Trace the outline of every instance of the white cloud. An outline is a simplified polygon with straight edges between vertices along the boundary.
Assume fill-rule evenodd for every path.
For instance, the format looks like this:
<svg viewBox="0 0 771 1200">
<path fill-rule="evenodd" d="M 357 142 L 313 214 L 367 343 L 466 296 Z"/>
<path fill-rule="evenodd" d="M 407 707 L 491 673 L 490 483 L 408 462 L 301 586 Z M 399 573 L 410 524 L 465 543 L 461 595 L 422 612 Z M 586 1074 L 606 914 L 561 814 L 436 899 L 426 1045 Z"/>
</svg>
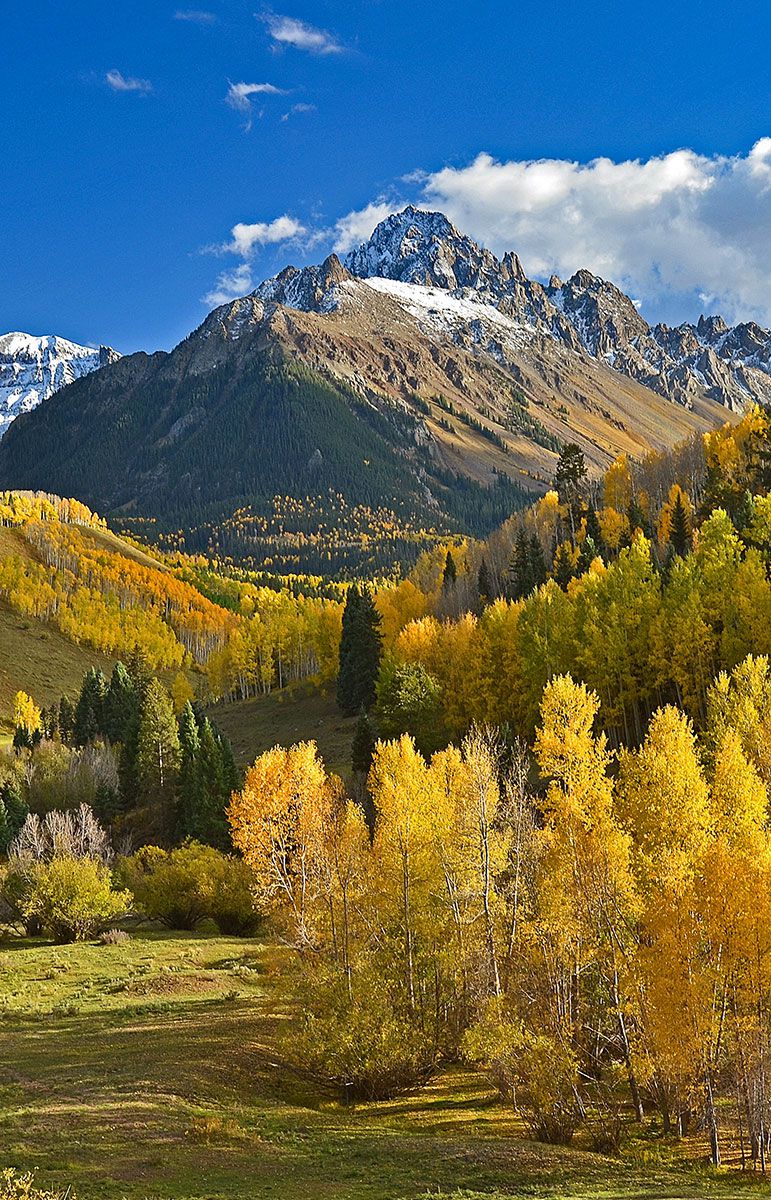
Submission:
<svg viewBox="0 0 771 1200">
<path fill-rule="evenodd" d="M 292 106 L 290 110 L 281 115 L 281 120 L 284 122 L 288 121 L 292 115 L 296 115 L 311 114 L 317 111 L 316 105 L 307 103 L 297 103 Z"/>
<path fill-rule="evenodd" d="M 227 94 L 225 98 L 227 103 L 246 118 L 244 129 L 248 132 L 251 128 L 253 112 L 251 102 L 252 97 L 259 95 L 287 95 L 285 91 L 272 84 L 266 82 L 260 83 L 251 83 L 243 82 L 233 83 L 229 81 Z"/>
<path fill-rule="evenodd" d="M 515 249 L 531 277 L 567 276 L 583 266 L 620 286 L 637 298 L 650 319 L 682 320 L 708 308 L 732 321 L 755 319 L 771 325 L 771 137 L 762 137 L 745 156 L 705 156 L 686 148 L 646 160 L 613 161 L 603 157 L 584 163 L 558 159 L 499 161 L 484 152 L 466 166 L 413 174 L 404 181 L 414 203 L 443 211 L 460 229 L 499 254 Z M 342 252 L 369 236 L 376 222 L 403 205 L 380 200 L 337 221 L 335 248 Z"/>
<path fill-rule="evenodd" d="M 246 295 L 253 290 L 253 279 L 250 265 L 245 261 L 233 269 L 220 273 L 212 290 L 202 297 L 202 302 L 211 307 L 222 305 Z"/>
<path fill-rule="evenodd" d="M 753 318 L 771 322 L 771 238 L 771 138 L 762 138 L 746 156 L 706 156 L 684 149 L 644 161 L 614 162 L 604 157 L 585 164 L 561 160 L 499 162 L 484 153 L 463 169 L 447 168 L 424 177 L 423 201 L 444 211 L 459 227 L 497 251 L 516 249 L 531 275 L 568 274 L 584 266 L 640 297 L 646 310 L 667 310 L 667 300 L 692 296 L 732 321 Z"/>
<path fill-rule="evenodd" d="M 388 216 L 402 207 L 402 203 L 391 203 L 381 199 L 367 205 L 364 209 L 351 212 L 337 221 L 333 230 L 334 237 L 333 250 L 339 254 L 344 254 L 369 238 L 377 224 Z"/>
<path fill-rule="evenodd" d="M 310 25 L 296 18 L 270 13 L 258 14 L 258 18 L 264 22 L 273 41 L 277 47 L 290 46 L 312 53 L 323 55 L 343 53 L 343 46 L 328 32 Z"/>
<path fill-rule="evenodd" d="M 175 19 L 181 21 L 203 25 L 210 25 L 215 23 L 217 19 L 215 14 L 206 10 L 192 9 L 187 9 L 183 10 L 177 10 L 174 15 Z"/>
<path fill-rule="evenodd" d="M 303 236 L 306 232 L 305 227 L 295 219 L 285 214 L 269 222 L 259 222 L 250 224 L 242 223 L 236 224 L 231 231 L 232 240 L 223 246 L 223 250 L 247 258 L 259 247 L 284 241 Z"/>
<path fill-rule="evenodd" d="M 112 90 L 118 92 L 134 92 L 146 94 L 152 91 L 152 84 L 149 80 L 138 78 L 124 76 L 121 72 L 116 69 L 110 69 L 105 76 L 105 81 Z"/>
<path fill-rule="evenodd" d="M 251 259 L 260 248 L 304 237 L 308 231 L 304 225 L 289 215 L 284 214 L 269 222 L 239 223 L 232 228 L 230 240 L 223 244 L 205 247 L 203 253 L 232 254 L 239 256 L 242 260 L 237 266 L 220 273 L 212 290 L 201 299 L 210 306 L 216 306 L 245 295 L 254 288 Z"/>
</svg>

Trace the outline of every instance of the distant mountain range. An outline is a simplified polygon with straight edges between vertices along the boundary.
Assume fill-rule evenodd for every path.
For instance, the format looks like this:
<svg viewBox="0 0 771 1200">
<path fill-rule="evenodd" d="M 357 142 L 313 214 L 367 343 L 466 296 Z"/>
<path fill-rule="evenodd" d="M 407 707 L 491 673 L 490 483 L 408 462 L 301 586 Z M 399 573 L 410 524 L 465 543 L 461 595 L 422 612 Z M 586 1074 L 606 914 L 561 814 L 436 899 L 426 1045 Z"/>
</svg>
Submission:
<svg viewBox="0 0 771 1200">
<path fill-rule="evenodd" d="M 379 224 L 371 238 L 341 261 L 333 254 L 317 267 L 287 268 L 249 295 L 217 309 L 171 353 L 132 354 L 70 384 L 18 419 L 0 443 L 0 486 L 39 488 L 78 496 L 100 512 L 157 519 L 166 525 L 189 528 L 247 505 L 261 513 L 275 496 L 342 496 L 347 503 L 383 507 L 439 528 L 480 529 L 519 496 L 544 490 L 561 444 L 576 441 L 596 469 L 621 451 L 636 456 L 717 424 L 754 401 L 771 404 L 771 333 L 750 322 L 730 329 L 716 316 L 676 327 L 648 326 L 628 296 L 585 270 L 547 285 L 528 279 L 515 253 L 498 258 L 461 233 L 442 215 L 409 207 Z"/>
<path fill-rule="evenodd" d="M 59 389 L 88 373 L 117 360 L 121 356 L 109 347 L 90 348 L 81 346 L 56 336 L 35 337 L 25 333 L 13 332 L 0 336 L 0 438 L 16 417 L 34 408 Z"/>
</svg>

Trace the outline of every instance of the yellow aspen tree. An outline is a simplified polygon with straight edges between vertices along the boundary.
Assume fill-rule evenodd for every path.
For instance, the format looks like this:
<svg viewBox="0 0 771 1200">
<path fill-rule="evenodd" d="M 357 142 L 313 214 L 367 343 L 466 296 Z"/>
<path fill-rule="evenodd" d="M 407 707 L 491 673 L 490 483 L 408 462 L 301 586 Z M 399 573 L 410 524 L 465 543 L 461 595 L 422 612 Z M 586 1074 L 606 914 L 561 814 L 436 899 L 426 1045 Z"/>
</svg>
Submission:
<svg viewBox="0 0 771 1200">
<path fill-rule="evenodd" d="M 319 874 L 323 864 L 323 842 L 333 803 L 325 770 L 314 742 L 305 742 L 288 748 L 276 747 L 259 756 L 247 773 L 242 791 L 233 795 L 228 814 L 234 843 L 253 872 L 255 895 L 259 903 L 279 916 L 284 916 L 296 945 L 300 948 L 316 944 L 314 903 L 318 894 Z"/>
<path fill-rule="evenodd" d="M 674 1102 L 681 1127 L 694 1098 L 702 1093 L 714 1043 L 714 1008 L 708 973 L 702 969 L 700 924 L 695 893 L 701 865 L 712 835 L 712 818 L 707 787 L 697 753 L 693 729 L 685 714 L 670 706 L 655 712 L 640 750 L 621 752 L 618 785 L 618 808 L 624 827 L 633 835 L 633 860 L 643 905 L 640 921 L 641 934 L 635 964 L 644 1046 L 653 1070 L 651 1082 L 668 1129 Z"/>
<path fill-rule="evenodd" d="M 380 878 L 380 899 L 384 920 L 402 946 L 405 990 L 410 1011 L 415 1011 L 419 998 L 419 985 L 416 962 L 421 935 L 429 940 L 432 930 L 431 908 L 439 867 L 435 853 L 430 806 L 431 791 L 428 784 L 428 768 L 408 734 L 397 740 L 377 743 L 368 782 L 376 813 L 373 849 Z"/>
<path fill-rule="evenodd" d="M 31 696 L 23 691 L 19 691 L 14 695 L 13 706 L 13 719 L 15 727 L 23 729 L 30 736 L 41 729 L 41 711 Z"/>
<path fill-rule="evenodd" d="M 613 1015 L 636 1109 L 640 1111 L 640 1097 L 633 1065 L 626 1015 L 627 963 L 632 945 L 632 929 L 639 907 L 630 865 L 630 838 L 620 830 L 614 815 L 613 786 L 607 771 L 611 761 L 604 733 L 595 736 L 593 728 L 599 707 L 597 695 L 565 675 L 552 681 L 545 689 L 541 709 L 541 724 L 536 734 L 535 755 L 542 774 L 549 782 L 542 804 L 544 816 L 542 878 L 540 893 L 541 912 L 553 940 L 572 968 L 570 1021 L 579 1021 L 581 975 L 587 968 L 598 972 L 605 984 L 606 1002 Z"/>
</svg>

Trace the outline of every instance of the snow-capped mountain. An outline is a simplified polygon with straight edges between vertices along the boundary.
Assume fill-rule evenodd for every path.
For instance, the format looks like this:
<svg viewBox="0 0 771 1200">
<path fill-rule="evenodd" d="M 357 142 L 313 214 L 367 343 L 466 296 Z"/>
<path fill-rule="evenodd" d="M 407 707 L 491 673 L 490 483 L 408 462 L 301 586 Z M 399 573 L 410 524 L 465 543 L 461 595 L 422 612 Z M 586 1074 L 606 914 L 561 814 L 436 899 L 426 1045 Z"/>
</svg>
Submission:
<svg viewBox="0 0 771 1200">
<path fill-rule="evenodd" d="M 515 253 L 499 259 L 456 230 L 444 215 L 409 208 L 380 223 L 369 240 L 341 261 L 334 253 L 319 265 L 285 269 L 249 294 L 218 307 L 170 353 L 134 354 L 72 383 L 13 426 L 0 444 L 0 485 L 76 494 L 97 511 L 134 513 L 184 524 L 194 511 L 235 509 L 253 497 L 265 508 L 271 497 L 343 495 L 354 505 L 396 507 L 407 502 L 422 520 L 455 522 L 461 506 L 478 522 L 500 485 L 538 495 L 550 482 L 561 445 L 578 443 L 591 470 L 599 471 L 620 453 L 637 459 L 724 423 L 727 406 L 740 409 L 749 399 L 771 400 L 768 333 L 752 325 L 729 329 L 717 317 L 672 329 L 648 326 L 627 295 L 586 271 L 546 284 L 528 278 Z"/>
<path fill-rule="evenodd" d="M 0 438 L 17 416 L 34 408 L 63 386 L 119 358 L 119 354 L 110 348 L 102 346 L 97 349 L 84 347 L 54 335 L 38 337 L 19 332 L 0 335 Z"/>
<path fill-rule="evenodd" d="M 445 290 L 460 298 L 491 303 L 504 314 L 572 348 L 579 348 L 672 400 L 687 405 L 702 394 L 734 410 L 742 410 L 750 401 L 771 402 L 771 332 L 751 322 L 729 328 L 720 316 L 702 317 L 696 325 L 685 323 L 673 328 L 663 325 L 648 326 L 633 303 L 619 288 L 581 269 L 564 283 L 554 276 L 546 287 L 527 278 L 518 257 L 510 252 L 500 260 L 456 230 L 443 214 L 425 212 L 409 207 L 379 223 L 370 240 L 348 255 L 344 265 L 353 275 L 370 279 L 380 277 L 404 283 Z"/>
</svg>

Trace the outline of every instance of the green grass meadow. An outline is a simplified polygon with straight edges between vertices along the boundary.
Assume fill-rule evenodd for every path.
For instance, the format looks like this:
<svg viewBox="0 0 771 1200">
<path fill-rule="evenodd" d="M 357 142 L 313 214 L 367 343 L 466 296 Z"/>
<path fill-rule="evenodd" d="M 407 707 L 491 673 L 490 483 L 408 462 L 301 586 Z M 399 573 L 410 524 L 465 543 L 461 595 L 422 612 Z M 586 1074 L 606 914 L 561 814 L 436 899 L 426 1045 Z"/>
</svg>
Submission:
<svg viewBox="0 0 771 1200">
<path fill-rule="evenodd" d="M 56 946 L 17 939 L 0 943 L 0 1165 L 35 1170 L 41 1186 L 72 1187 L 81 1200 L 164 1200 L 279 1197 L 283 1200 L 494 1200 L 505 1197 L 660 1198 L 734 1197 L 771 1194 L 771 1189 L 755 1177 L 713 1173 L 686 1158 L 705 1152 L 698 1143 L 683 1146 L 640 1135 L 618 1159 L 530 1142 L 512 1111 L 499 1103 L 483 1075 L 456 1067 L 418 1094 L 389 1102 L 348 1108 L 320 1095 L 281 1064 L 277 1037 L 286 1020 L 270 979 L 271 948 L 258 941 L 215 936 L 141 933 L 125 944 Z"/>
</svg>

